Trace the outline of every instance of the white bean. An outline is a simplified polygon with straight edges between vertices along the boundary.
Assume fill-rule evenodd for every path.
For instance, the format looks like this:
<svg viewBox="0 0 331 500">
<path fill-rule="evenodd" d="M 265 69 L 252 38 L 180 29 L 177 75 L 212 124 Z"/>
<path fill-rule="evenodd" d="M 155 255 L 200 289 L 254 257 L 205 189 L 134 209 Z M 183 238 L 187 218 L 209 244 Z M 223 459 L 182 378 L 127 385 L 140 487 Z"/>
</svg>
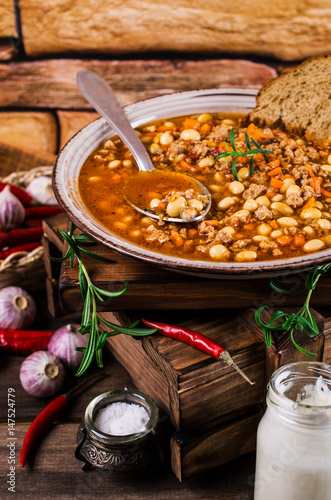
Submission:
<svg viewBox="0 0 331 500">
<path fill-rule="evenodd" d="M 121 165 L 121 161 L 119 160 L 114 160 L 108 163 L 108 168 L 116 168 L 120 166 Z"/>
<path fill-rule="evenodd" d="M 199 116 L 197 119 L 200 123 L 206 123 L 212 120 L 213 119 L 212 115 L 207 113 L 204 113 L 200 115 Z"/>
<path fill-rule="evenodd" d="M 201 137 L 199 132 L 197 130 L 193 129 L 186 129 L 182 131 L 180 135 L 181 139 L 185 140 L 198 141 L 199 141 Z"/>
<path fill-rule="evenodd" d="M 303 210 L 302 210 L 300 214 L 300 218 L 304 220 L 309 219 L 318 219 L 322 217 L 322 214 L 320 210 L 316 208 L 308 208 Z"/>
<path fill-rule="evenodd" d="M 264 206 L 269 207 L 270 205 L 270 201 L 268 197 L 263 195 L 264 196 L 261 196 L 257 197 L 255 201 L 256 201 L 259 206 Z"/>
<path fill-rule="evenodd" d="M 266 236 L 270 234 L 272 230 L 272 229 L 268 224 L 264 223 L 261 223 L 257 228 L 257 232 L 261 235 Z"/>
<path fill-rule="evenodd" d="M 242 180 L 248 179 L 250 175 L 249 169 L 247 167 L 243 167 L 238 171 L 238 175 L 237 173 L 239 179 Z"/>
<path fill-rule="evenodd" d="M 278 229 L 273 231 L 272 231 L 270 235 L 273 239 L 275 239 L 281 237 L 283 235 L 283 231 Z"/>
<path fill-rule="evenodd" d="M 278 202 L 282 201 L 284 197 L 283 196 L 282 194 L 277 194 L 270 200 L 273 202 Z"/>
<path fill-rule="evenodd" d="M 188 206 L 194 208 L 199 212 L 203 209 L 203 203 L 199 200 L 195 199 L 191 199 L 187 201 Z"/>
<path fill-rule="evenodd" d="M 319 226 L 323 231 L 327 231 L 330 230 L 331 226 L 331 222 L 325 219 L 319 219 L 318 218 L 317 223 Z"/>
<path fill-rule="evenodd" d="M 234 181 L 230 183 L 228 187 L 229 191 L 233 194 L 238 194 L 242 193 L 245 189 L 245 186 L 240 182 L 238 181 Z"/>
<path fill-rule="evenodd" d="M 222 260 L 228 258 L 230 254 L 229 250 L 223 245 L 222 244 L 219 244 L 212 246 L 209 251 L 210 258 L 211 257 L 215 259 Z"/>
<path fill-rule="evenodd" d="M 313 239 L 311 240 L 310 240 L 304 244 L 303 249 L 306 252 L 314 252 L 322 249 L 325 245 L 325 244 L 322 240 L 318 239 Z"/>
<path fill-rule="evenodd" d="M 252 212 L 253 211 L 257 209 L 258 205 L 255 199 L 249 199 L 244 203 L 243 208 Z"/>
<path fill-rule="evenodd" d="M 235 202 L 232 197 L 227 197 L 220 200 L 220 202 L 218 204 L 218 208 L 221 210 L 227 210 L 231 205 L 235 204 Z"/>
<path fill-rule="evenodd" d="M 174 138 L 170 132 L 169 131 L 165 131 L 160 137 L 160 144 L 163 145 L 167 145 L 171 144 L 174 140 Z"/>
<path fill-rule="evenodd" d="M 161 202 L 161 200 L 157 198 L 153 198 L 150 203 L 150 208 L 153 209 L 158 207 Z"/>
<path fill-rule="evenodd" d="M 287 227 L 298 226 L 298 224 L 297 220 L 291 217 L 282 217 L 276 220 L 280 227 Z"/>
<path fill-rule="evenodd" d="M 180 197 L 171 202 L 169 202 L 166 208 L 166 211 L 170 217 L 178 217 L 180 213 L 180 209 L 185 206 L 187 205 L 186 199 L 185 198 L 180 196 Z"/>
<path fill-rule="evenodd" d="M 290 215 L 294 213 L 293 209 L 287 204 L 282 202 L 275 202 L 271 204 L 271 209 L 277 210 L 280 213 L 285 216 Z"/>
<path fill-rule="evenodd" d="M 206 156 L 208 157 L 203 158 L 198 164 L 199 167 L 202 168 L 211 166 L 215 164 L 215 160 L 213 158 Z"/>
<path fill-rule="evenodd" d="M 251 251 L 245 250 L 240 252 L 235 256 L 235 260 L 238 262 L 252 261 L 256 259 L 257 258 L 257 254 L 255 251 Z"/>
</svg>

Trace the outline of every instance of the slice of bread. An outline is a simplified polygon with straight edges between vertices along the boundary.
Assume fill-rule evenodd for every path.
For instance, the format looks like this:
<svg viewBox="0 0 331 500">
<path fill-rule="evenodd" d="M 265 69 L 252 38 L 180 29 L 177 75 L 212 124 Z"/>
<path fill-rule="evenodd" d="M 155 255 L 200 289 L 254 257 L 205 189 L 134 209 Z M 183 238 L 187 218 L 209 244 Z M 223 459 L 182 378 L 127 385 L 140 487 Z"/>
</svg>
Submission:
<svg viewBox="0 0 331 500">
<path fill-rule="evenodd" d="M 310 58 L 297 67 L 273 79 L 260 90 L 257 96 L 255 109 L 248 115 L 248 119 L 256 124 L 271 126 L 278 126 L 283 125 L 289 131 L 297 132 L 301 135 L 305 135 L 308 140 L 323 141 L 331 141 L 331 54 Z"/>
</svg>

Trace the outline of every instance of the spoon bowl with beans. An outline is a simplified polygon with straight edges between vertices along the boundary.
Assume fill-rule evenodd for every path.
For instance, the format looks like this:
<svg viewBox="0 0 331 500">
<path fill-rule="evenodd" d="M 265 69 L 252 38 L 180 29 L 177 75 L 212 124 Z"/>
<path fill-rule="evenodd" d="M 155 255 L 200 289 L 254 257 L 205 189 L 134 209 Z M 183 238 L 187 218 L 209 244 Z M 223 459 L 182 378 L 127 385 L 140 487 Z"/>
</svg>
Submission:
<svg viewBox="0 0 331 500">
<path fill-rule="evenodd" d="M 203 184 L 190 176 L 176 172 L 162 171 L 155 168 L 146 149 L 128 120 L 113 91 L 103 79 L 94 73 L 87 70 L 82 70 L 77 73 L 77 85 L 81 93 L 94 108 L 112 127 L 131 152 L 139 168 L 139 172 L 126 183 L 124 190 L 125 199 L 135 209 L 153 219 L 179 223 L 196 222 L 205 218 L 211 206 L 211 194 Z"/>
</svg>

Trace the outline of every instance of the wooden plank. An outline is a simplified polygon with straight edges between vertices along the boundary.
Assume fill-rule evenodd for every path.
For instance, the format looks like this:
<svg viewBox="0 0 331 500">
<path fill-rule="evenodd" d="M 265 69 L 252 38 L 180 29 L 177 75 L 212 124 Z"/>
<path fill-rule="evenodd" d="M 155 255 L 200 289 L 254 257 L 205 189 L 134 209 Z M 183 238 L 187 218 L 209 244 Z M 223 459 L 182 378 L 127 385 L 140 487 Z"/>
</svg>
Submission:
<svg viewBox="0 0 331 500">
<path fill-rule="evenodd" d="M 0 107 L 39 108 L 60 108 L 64 110 L 75 110 L 91 109 L 91 107 L 80 93 L 76 85 L 76 73 L 82 69 L 88 69 L 97 73 L 105 79 L 113 88 L 121 104 L 126 105 L 146 98 L 178 91 L 210 88 L 237 87 L 259 88 L 266 83 L 276 75 L 275 70 L 268 66 L 238 59 L 234 60 L 227 59 L 194 61 L 187 60 L 173 61 L 168 59 L 164 60 L 103 60 L 51 59 L 0 64 Z"/>
<path fill-rule="evenodd" d="M 13 38 L 17 37 L 16 20 L 14 5 L 13 0 L 1 0 L 0 7 L 0 38 L 6 38 L 13 37 Z"/>
<path fill-rule="evenodd" d="M 19 467 L 18 457 L 22 441 L 28 428 L 28 424 L 17 424 L 15 431 L 17 439 L 16 443 L 15 474 L 16 487 L 14 496 L 18 500 L 38 500 L 53 499 L 70 500 L 83 496 L 85 500 L 92 500 L 109 497 L 110 490 L 112 499 L 117 500 L 129 499 L 138 500 L 170 500 L 183 500 L 216 500 L 220 498 L 224 500 L 234 500 L 234 498 L 249 500 L 253 500 L 253 485 L 251 479 L 254 472 L 255 454 L 252 453 L 206 474 L 203 479 L 196 477 L 181 485 L 171 471 L 164 471 L 158 474 L 143 476 L 139 473 L 119 474 L 96 468 L 86 472 L 80 471 L 81 464 L 74 456 L 78 426 L 76 423 L 62 423 L 52 427 L 36 448 L 29 461 L 23 469 Z M 10 471 L 7 462 L 8 453 L 7 426 L 3 425 L 0 428 L 0 452 L 4 460 L 3 472 L 4 476 Z M 10 498 L 11 492 L 7 491 L 5 480 L 2 485 L 1 498 Z"/>
<path fill-rule="evenodd" d="M 77 132 L 100 116 L 98 113 L 90 112 L 68 111 L 62 111 L 60 110 L 56 112 L 58 117 L 60 128 L 60 148 L 62 148 L 76 133 Z"/>
<path fill-rule="evenodd" d="M 184 432 L 178 432 L 173 435 L 171 439 L 171 456 L 172 468 L 176 476 L 180 481 L 184 481 L 209 469 L 211 463 L 216 467 L 232 460 L 251 451 L 255 450 L 256 446 L 256 433 L 259 422 L 262 416 L 262 409 L 258 409 L 248 415 L 238 418 L 232 422 L 219 427 L 194 439 Z"/>
<path fill-rule="evenodd" d="M 15 44 L 11 41 L 13 40 L 4 39 L 0 40 L 0 61 L 7 61 L 14 58 L 18 51 L 16 44 Z"/>
<path fill-rule="evenodd" d="M 163 5 L 152 0 L 121 2 L 111 0 L 94 2 L 93 6 L 87 1 L 80 4 L 79 8 L 73 3 L 64 3 L 60 0 L 52 0 L 52 9 L 46 8 L 43 0 L 20 0 L 21 19 L 25 50 L 29 56 L 39 56 L 57 53 L 122 54 L 148 52 L 152 51 L 167 52 L 215 53 L 248 54 L 291 60 L 301 59 L 313 55 L 327 52 L 331 50 L 329 31 L 330 13 L 321 2 L 312 4 L 309 0 L 304 0 L 299 4 L 277 0 L 270 4 L 260 2 L 258 6 L 258 15 L 252 15 L 252 7 L 250 2 L 223 2 L 219 0 L 196 0 L 193 5 L 186 1 L 173 1 Z"/>
<path fill-rule="evenodd" d="M 0 133 L 1 141 L 12 146 L 20 148 L 30 148 L 42 153 L 55 153 L 57 146 L 57 125 L 54 117 L 51 113 L 45 112 L 0 112 Z"/>
</svg>

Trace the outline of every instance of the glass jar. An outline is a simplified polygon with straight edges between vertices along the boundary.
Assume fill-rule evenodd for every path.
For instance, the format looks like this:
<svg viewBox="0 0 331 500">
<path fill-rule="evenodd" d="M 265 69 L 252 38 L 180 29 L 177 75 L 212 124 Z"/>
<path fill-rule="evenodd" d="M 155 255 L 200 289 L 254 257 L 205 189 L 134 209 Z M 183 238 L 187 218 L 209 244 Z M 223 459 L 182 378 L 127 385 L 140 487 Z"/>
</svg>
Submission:
<svg viewBox="0 0 331 500">
<path fill-rule="evenodd" d="M 283 366 L 273 374 L 268 386 L 267 403 L 267 409 L 258 427 L 256 468 L 254 500 L 331 500 L 331 365 L 317 362 L 298 362 Z"/>
<path fill-rule="evenodd" d="M 87 470 L 93 466 L 100 467 L 105 469 L 122 471 L 146 468 L 153 468 L 162 462 L 163 455 L 158 440 L 157 426 L 159 418 L 159 409 L 150 397 L 137 390 L 124 389 L 107 392 L 100 395 L 93 399 L 86 408 L 81 426 L 79 428 L 77 437 L 78 445 L 75 454 L 78 459 L 84 462 L 83 470 Z M 130 404 L 137 404 L 143 406 L 149 415 L 149 419 L 146 425 L 137 433 L 125 435 L 109 435 L 97 428 L 94 423 L 99 410 L 112 403 L 122 402 Z"/>
</svg>

